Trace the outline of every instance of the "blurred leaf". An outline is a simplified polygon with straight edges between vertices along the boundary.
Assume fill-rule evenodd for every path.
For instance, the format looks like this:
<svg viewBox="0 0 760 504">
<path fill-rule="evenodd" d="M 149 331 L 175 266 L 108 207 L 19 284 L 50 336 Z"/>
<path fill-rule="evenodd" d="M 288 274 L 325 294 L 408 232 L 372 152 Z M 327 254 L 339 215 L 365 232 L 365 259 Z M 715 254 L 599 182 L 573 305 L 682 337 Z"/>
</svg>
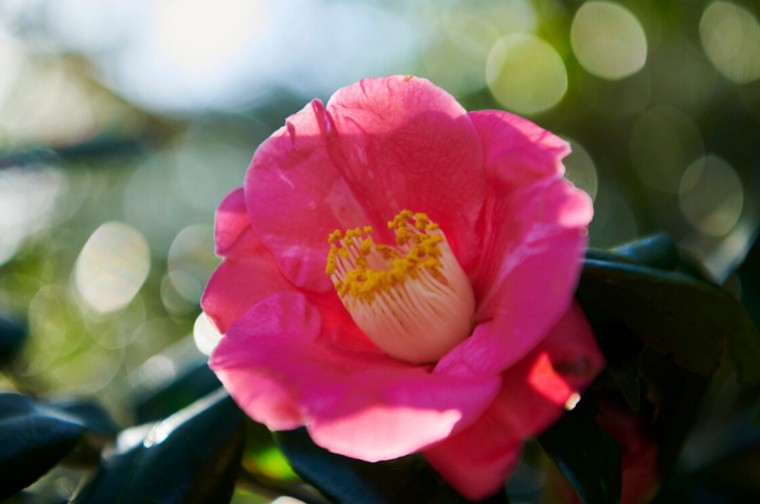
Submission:
<svg viewBox="0 0 760 504">
<path fill-rule="evenodd" d="M 702 409 L 703 402 L 711 378 L 690 372 L 676 364 L 672 356 L 662 355 L 650 350 L 644 353 L 642 361 L 642 374 L 646 376 L 653 391 L 651 395 L 656 396 L 655 417 L 650 429 L 658 444 L 658 472 L 664 480 L 670 475 L 682 453 L 683 446 Z"/>
<path fill-rule="evenodd" d="M 601 429 L 596 422 L 593 409 L 587 405 L 588 401 L 583 399 L 572 411 L 565 413 L 561 419 L 541 435 L 537 439 L 548 455 L 553 460 L 575 490 L 583 504 L 607 504 L 619 502 L 621 490 L 622 471 L 619 447 L 612 437 Z"/>
<path fill-rule="evenodd" d="M 119 429 L 107 411 L 95 402 L 83 399 L 55 399 L 48 402 L 49 405 L 75 419 L 86 427 L 86 432 L 74 450 L 61 462 L 68 466 L 76 466 L 84 468 L 96 467 L 100 464 L 101 452 L 116 436 Z"/>
<path fill-rule="evenodd" d="M 83 399 L 56 399 L 49 402 L 50 406 L 66 413 L 73 417 L 86 426 L 88 433 L 109 436 L 114 435 L 118 432 L 119 428 L 106 410 L 101 406 L 95 402 Z"/>
<path fill-rule="evenodd" d="M 666 270 L 672 270 L 676 268 L 679 262 L 679 257 L 678 252 L 672 239 L 666 234 L 661 233 L 642 238 L 633 242 L 629 243 L 613 248 L 612 252 L 631 260 L 636 263 L 654 268 Z"/>
<path fill-rule="evenodd" d="M 48 496 L 43 496 L 35 494 L 31 492 L 23 491 L 4 501 L 3 504 L 67 504 L 68 499 L 60 497 L 56 498 Z"/>
<path fill-rule="evenodd" d="M 123 137 L 119 137 L 103 134 L 82 142 L 54 147 L 50 146 L 38 147 L 28 147 L 23 150 L 0 152 L 0 169 L 15 166 L 22 166 L 31 164 L 48 163 L 63 160 L 94 159 L 112 157 L 120 157 L 142 155 L 144 150 L 138 139 Z"/>
<path fill-rule="evenodd" d="M 754 504 L 760 501 L 760 481 L 757 476 L 760 470 L 760 446 L 755 442 L 741 448 L 721 457 L 696 471 L 677 475 L 667 481 L 653 502 L 657 504 L 669 504 L 673 502 L 702 502 L 739 503 Z"/>
<path fill-rule="evenodd" d="M 602 311 L 617 319 L 632 333 L 658 352 L 673 355 L 678 364 L 688 370 L 706 376 L 710 375 L 720 366 L 725 347 L 728 346 L 736 362 L 740 378 L 744 383 L 758 383 L 760 379 L 760 345 L 757 331 L 739 301 L 723 288 L 678 273 L 663 271 L 641 265 L 586 258 L 577 294 L 584 307 Z"/>
<path fill-rule="evenodd" d="M 22 325 L 4 318 L 0 316 L 0 367 L 11 362 L 22 347 L 27 335 L 26 327 Z"/>
<path fill-rule="evenodd" d="M 249 419 L 246 422 L 246 443 L 242 464 L 247 471 L 253 474 L 261 474 L 267 477 L 280 480 L 300 480 L 291 467 L 279 447 L 275 442 L 271 431 L 263 425 Z"/>
<path fill-rule="evenodd" d="M 760 236 L 758 236 L 737 271 L 741 281 L 742 302 L 747 308 L 756 325 L 760 326 Z"/>
<path fill-rule="evenodd" d="M 73 499 L 75 503 L 133 502 L 190 503 L 229 502 L 233 492 L 244 440 L 244 416 L 232 400 L 223 390 L 219 390 L 153 426 L 145 437 L 125 451 L 118 452 L 108 459 L 92 481 Z"/>
<path fill-rule="evenodd" d="M 354 459 L 329 452 L 318 446 L 311 439 L 304 428 L 290 431 L 275 432 L 274 437 L 295 470 L 330 499 L 342 503 L 383 504 L 397 504 L 428 502 L 445 503 L 464 503 L 468 502 L 446 483 L 427 463 L 421 455 L 413 455 L 394 460 L 372 463 Z M 483 502 L 496 503 L 508 503 L 504 490 Z"/>
<path fill-rule="evenodd" d="M 700 471 L 700 479 L 712 486 L 717 488 L 730 489 L 747 497 L 752 497 L 756 503 L 760 500 L 760 479 L 758 475 L 760 471 L 760 444 L 755 443 L 712 463 L 707 467 Z"/>
<path fill-rule="evenodd" d="M 606 370 L 612 377 L 620 389 L 623 396 L 633 412 L 637 412 L 641 406 L 641 353 L 635 353 L 630 355 L 628 359 L 621 360 L 612 365 L 608 364 Z"/>
<path fill-rule="evenodd" d="M 13 393 L 2 393 L 0 397 L 0 500 L 13 495 L 32 483 L 51 469 L 73 449 L 85 431 L 85 427 L 74 419 L 52 409 L 39 404 L 26 396 Z"/>
<path fill-rule="evenodd" d="M 221 384 L 216 376 L 209 367 L 205 357 L 196 361 L 174 380 L 157 391 L 139 398 L 135 407 L 135 415 L 138 422 L 142 423 L 163 418 L 201 398 L 219 388 Z"/>
</svg>

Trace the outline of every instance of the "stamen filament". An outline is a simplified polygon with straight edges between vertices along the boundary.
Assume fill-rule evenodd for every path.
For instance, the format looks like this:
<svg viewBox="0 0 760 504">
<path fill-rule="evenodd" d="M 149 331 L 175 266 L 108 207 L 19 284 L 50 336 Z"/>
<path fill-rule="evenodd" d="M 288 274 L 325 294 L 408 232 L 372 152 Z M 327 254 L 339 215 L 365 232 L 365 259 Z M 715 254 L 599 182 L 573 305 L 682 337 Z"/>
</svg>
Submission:
<svg viewBox="0 0 760 504">
<path fill-rule="evenodd" d="M 403 210 L 387 224 L 396 236 L 396 246 L 373 243 L 371 227 L 351 229 L 341 233 L 338 229 L 328 236 L 330 247 L 326 268 L 344 305 L 360 328 L 382 349 L 393 357 L 415 363 L 434 362 L 469 335 L 474 309 L 474 300 L 469 281 L 452 252 L 444 234 L 426 214 Z"/>
</svg>

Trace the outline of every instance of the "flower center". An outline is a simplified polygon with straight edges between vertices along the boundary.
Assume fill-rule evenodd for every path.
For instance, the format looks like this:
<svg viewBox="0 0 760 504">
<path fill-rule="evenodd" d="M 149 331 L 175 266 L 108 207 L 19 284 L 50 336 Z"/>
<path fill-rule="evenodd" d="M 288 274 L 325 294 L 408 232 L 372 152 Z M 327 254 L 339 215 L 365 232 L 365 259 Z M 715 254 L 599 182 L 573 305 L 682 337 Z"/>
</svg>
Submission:
<svg viewBox="0 0 760 504">
<path fill-rule="evenodd" d="M 396 246 L 377 244 L 371 239 L 372 227 L 350 229 L 342 233 L 338 230 L 329 235 L 330 249 L 327 260 L 326 272 L 333 281 L 338 295 L 360 329 L 380 348 L 392 357 L 414 363 L 435 362 L 470 334 L 475 304 L 469 280 L 454 256 L 443 232 L 425 214 L 402 210 L 387 226 L 395 232 Z"/>
</svg>

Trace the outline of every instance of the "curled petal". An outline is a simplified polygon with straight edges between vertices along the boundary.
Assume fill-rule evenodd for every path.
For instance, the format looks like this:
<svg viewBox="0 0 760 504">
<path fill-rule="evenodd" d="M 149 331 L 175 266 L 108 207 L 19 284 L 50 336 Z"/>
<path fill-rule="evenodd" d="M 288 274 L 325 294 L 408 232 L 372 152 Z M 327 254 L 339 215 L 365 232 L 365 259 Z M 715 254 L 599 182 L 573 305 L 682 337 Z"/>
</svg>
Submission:
<svg viewBox="0 0 760 504">
<path fill-rule="evenodd" d="M 255 304 L 275 292 L 291 290 L 295 288 L 283 277 L 270 253 L 263 247 L 250 228 L 246 228 L 232 244 L 225 249 L 228 255 L 214 272 L 206 285 L 201 301 L 202 309 L 222 333 Z"/>
<path fill-rule="evenodd" d="M 435 372 L 463 375 L 498 373 L 517 362 L 538 344 L 569 307 L 581 269 L 581 259 L 587 242 L 586 227 L 591 217 L 591 202 L 587 195 L 562 179 L 552 179 L 541 184 L 533 184 L 493 202 L 491 220 L 500 223 L 494 231 L 474 279 L 474 284 L 478 307 L 476 322 L 481 321 L 470 337 L 441 359 Z"/>
<path fill-rule="evenodd" d="M 425 212 L 444 230 L 460 262 L 467 268 L 478 252 L 479 239 L 474 226 L 482 205 L 486 191 L 482 149 L 476 132 L 466 112 L 452 96 L 423 78 L 393 76 L 379 79 L 366 79 L 336 92 L 327 106 L 333 121 L 329 133 L 330 151 L 337 166 L 370 213 L 380 222 L 386 222 L 402 209 Z"/>
<path fill-rule="evenodd" d="M 275 258 L 284 275 L 298 287 L 320 292 L 328 291 L 333 287 L 324 273 L 328 245 L 325 239 L 334 230 L 373 225 L 380 243 L 391 238 L 385 224 L 403 209 L 425 212 L 445 231 L 455 253 L 464 266 L 473 262 L 478 250 L 479 239 L 475 227 L 485 196 L 485 179 L 480 142 L 467 114 L 453 98 L 424 79 L 389 77 L 382 79 L 368 79 L 337 92 L 326 107 L 316 100 L 288 120 L 286 126 L 277 131 L 257 149 L 246 177 L 245 198 L 252 228 Z M 456 195 L 456 204 L 452 206 L 452 195 Z"/>
<path fill-rule="evenodd" d="M 243 188 L 237 188 L 229 193 L 221 202 L 215 216 L 214 236 L 216 248 L 216 253 L 221 256 L 226 256 L 237 240 L 249 227 L 249 222 L 247 212 L 245 205 Z"/>
<path fill-rule="evenodd" d="M 369 220 L 348 184 L 335 167 L 327 152 L 319 124 L 325 113 L 321 103 L 315 101 L 288 119 L 286 126 L 277 131 L 257 149 L 245 179 L 245 198 L 252 228 L 265 246 L 273 255 L 278 266 L 286 278 L 299 287 L 320 292 L 332 290 L 332 284 L 324 271 L 328 247 L 327 238 L 329 233 L 338 228 L 343 229 L 367 225 Z"/>
<path fill-rule="evenodd" d="M 423 366 L 414 366 L 394 361 L 380 352 L 339 349 L 322 341 L 322 314 L 303 296 L 292 291 L 273 295 L 257 304 L 230 327 L 212 356 L 210 364 L 232 396 L 247 414 L 274 430 L 306 426 L 313 440 L 321 446 L 333 452 L 368 461 L 391 459 L 411 453 L 443 439 L 474 421 L 492 400 L 499 387 L 500 378 L 464 379 L 433 375 Z"/>
<path fill-rule="evenodd" d="M 468 113 L 470 118 L 478 133 L 485 153 L 485 164 L 490 181 L 496 180 L 509 188 L 524 186 L 543 180 L 560 176 L 565 172 L 561 160 L 571 151 L 568 143 L 548 131 L 525 119 L 503 111 L 488 110 Z"/>
</svg>

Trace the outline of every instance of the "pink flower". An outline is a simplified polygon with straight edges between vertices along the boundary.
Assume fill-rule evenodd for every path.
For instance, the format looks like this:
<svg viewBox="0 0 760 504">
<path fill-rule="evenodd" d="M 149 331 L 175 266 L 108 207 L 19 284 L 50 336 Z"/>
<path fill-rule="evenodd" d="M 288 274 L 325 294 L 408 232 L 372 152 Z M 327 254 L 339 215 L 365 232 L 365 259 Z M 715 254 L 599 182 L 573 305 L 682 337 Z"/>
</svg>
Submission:
<svg viewBox="0 0 760 504">
<path fill-rule="evenodd" d="M 570 150 L 565 142 L 526 120 L 501 111 L 466 112 L 450 95 L 423 79 L 397 76 L 365 80 L 336 92 L 326 106 L 315 99 L 257 148 L 243 186 L 223 199 L 216 217 L 216 246 L 224 260 L 208 283 L 201 305 L 224 335 L 209 363 L 242 410 L 274 431 L 306 426 L 314 442 L 333 452 L 368 461 L 392 459 L 418 451 L 463 495 L 474 500 L 498 491 L 519 459 L 524 439 L 548 427 L 601 368 L 601 357 L 583 313 L 572 301 L 593 209 L 589 197 L 563 179 L 562 159 Z"/>
</svg>

